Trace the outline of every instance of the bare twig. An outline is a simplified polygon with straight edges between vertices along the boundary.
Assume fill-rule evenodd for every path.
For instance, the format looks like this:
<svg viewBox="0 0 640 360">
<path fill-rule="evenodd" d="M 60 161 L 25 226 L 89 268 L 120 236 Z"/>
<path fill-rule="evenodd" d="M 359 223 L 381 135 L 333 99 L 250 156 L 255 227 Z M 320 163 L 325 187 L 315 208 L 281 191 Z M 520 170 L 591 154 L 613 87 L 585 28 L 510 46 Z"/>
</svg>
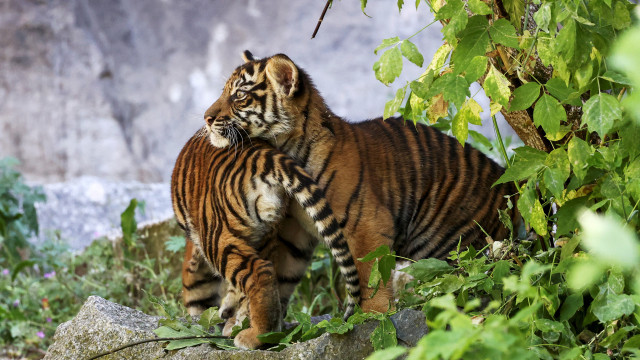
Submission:
<svg viewBox="0 0 640 360">
<path fill-rule="evenodd" d="M 314 39 L 318 31 L 326 13 L 332 1 L 333 0 L 327 0 L 327 1 L 319 19 L 316 26 L 311 38 Z"/>
<path fill-rule="evenodd" d="M 142 344 L 152 342 L 160 342 L 178 340 L 193 339 L 197 339 L 201 338 L 206 339 L 230 339 L 226 336 L 212 335 L 195 335 L 197 336 L 173 337 L 157 338 L 151 339 L 147 339 L 139 341 L 129 343 L 115 349 L 98 354 L 88 359 L 89 360 L 94 360 L 99 358 L 105 356 L 112 354 L 125 349 L 131 347 Z"/>
</svg>

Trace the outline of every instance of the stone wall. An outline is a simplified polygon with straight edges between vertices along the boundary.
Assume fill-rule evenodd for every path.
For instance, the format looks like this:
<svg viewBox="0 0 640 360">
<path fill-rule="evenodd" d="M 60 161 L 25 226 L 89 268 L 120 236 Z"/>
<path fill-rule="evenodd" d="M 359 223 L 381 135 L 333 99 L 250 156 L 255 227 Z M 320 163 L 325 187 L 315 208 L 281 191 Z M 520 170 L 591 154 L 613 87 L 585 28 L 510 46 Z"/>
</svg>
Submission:
<svg viewBox="0 0 640 360">
<path fill-rule="evenodd" d="M 167 181 L 177 153 L 189 136 L 202 125 L 202 113 L 218 96 L 226 77 L 241 61 L 241 50 L 250 49 L 258 57 L 284 51 L 308 71 L 334 111 L 354 120 L 377 116 L 382 113 L 384 102 L 393 95 L 393 90 L 377 82 L 371 69 L 376 57 L 372 51 L 383 38 L 394 36 L 407 37 L 429 22 L 431 17 L 424 3 L 417 12 L 411 2 L 399 16 L 395 1 L 370 2 L 366 17 L 360 10 L 359 0 L 337 1 L 329 11 L 316 39 L 309 39 L 325 1 L 310 0 L 282 1 L 233 0 L 2 0 L 0 6 L 0 156 L 13 155 L 22 161 L 21 169 L 30 181 L 42 182 L 63 181 L 82 176 L 95 176 L 112 180 Z M 440 43 L 440 25 L 436 24 L 414 40 L 428 60 Z M 407 78 L 415 77 L 421 70 L 406 61 Z"/>
</svg>

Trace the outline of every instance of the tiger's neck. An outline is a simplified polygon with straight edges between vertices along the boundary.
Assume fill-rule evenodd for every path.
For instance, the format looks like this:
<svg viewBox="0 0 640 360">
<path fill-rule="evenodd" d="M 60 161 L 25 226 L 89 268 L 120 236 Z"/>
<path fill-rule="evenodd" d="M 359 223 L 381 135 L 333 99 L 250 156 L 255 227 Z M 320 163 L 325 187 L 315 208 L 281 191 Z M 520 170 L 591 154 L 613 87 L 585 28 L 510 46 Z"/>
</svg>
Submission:
<svg viewBox="0 0 640 360">
<path fill-rule="evenodd" d="M 294 128 L 291 132 L 277 136 L 271 144 L 275 146 L 291 156 L 306 164 L 314 149 L 332 147 L 336 141 L 332 131 L 332 127 L 327 125 L 337 121 L 343 121 L 331 111 L 320 94 L 316 91 L 309 91 L 299 102 L 296 107 L 292 109 L 290 115 L 295 119 Z"/>
</svg>

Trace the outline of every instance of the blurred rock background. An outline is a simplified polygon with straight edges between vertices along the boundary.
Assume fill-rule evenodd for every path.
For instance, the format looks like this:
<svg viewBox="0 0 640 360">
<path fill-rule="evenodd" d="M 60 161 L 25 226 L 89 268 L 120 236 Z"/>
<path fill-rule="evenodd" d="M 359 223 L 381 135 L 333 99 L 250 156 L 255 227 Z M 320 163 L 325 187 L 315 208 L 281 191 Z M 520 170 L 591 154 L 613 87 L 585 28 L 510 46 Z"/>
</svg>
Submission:
<svg viewBox="0 0 640 360">
<path fill-rule="evenodd" d="M 202 114 L 219 95 L 227 76 L 241 63 L 241 52 L 248 48 L 258 57 L 284 52 L 308 71 L 334 111 L 351 121 L 381 116 L 386 101 L 395 93 L 376 80 L 371 67 L 378 57 L 372 51 L 385 37 L 407 38 L 433 19 L 424 3 L 417 11 L 409 2 L 399 15 L 395 1 L 369 2 L 366 17 L 357 0 L 335 1 L 325 18 L 317 37 L 312 40 L 311 35 L 325 3 L 319 0 L 274 1 L 240 0 L 0 0 L 0 157 L 13 156 L 21 161 L 20 169 L 28 182 L 43 184 L 49 201 L 39 206 L 40 226 L 44 237 L 48 229 L 58 229 L 74 248 L 83 248 L 93 237 L 107 234 L 119 225 L 119 215 L 132 197 L 145 201 L 148 209 L 139 221 L 152 221 L 172 216 L 168 183 L 175 158 L 185 142 L 203 123 Z M 436 24 L 413 39 L 427 60 L 441 43 L 440 25 Z M 422 73 L 418 67 L 405 61 L 404 79 L 410 80 Z"/>
<path fill-rule="evenodd" d="M 112 180 L 136 180 L 144 182 L 167 182 L 173 163 L 183 143 L 203 124 L 202 114 L 219 95 L 226 78 L 241 61 L 241 52 L 248 48 L 258 57 L 284 52 L 308 71 L 334 111 L 352 120 L 379 116 L 393 91 L 375 80 L 372 66 L 377 58 L 372 51 L 384 38 L 393 36 L 408 37 L 428 23 L 431 16 L 425 4 L 417 11 L 409 3 L 399 16 L 388 16 L 389 12 L 398 12 L 395 1 L 370 2 L 365 17 L 357 0 L 336 1 L 328 13 L 316 39 L 310 38 L 325 2 L 316 0 L 276 1 L 243 0 L 1 0 L 0 7 L 0 146 L 2 156 L 13 155 L 22 161 L 21 169 L 29 181 L 47 182 L 64 181 L 87 175 Z M 440 43 L 439 24 L 414 39 L 428 60 Z M 419 74 L 419 69 L 407 61 L 408 76 Z"/>
</svg>

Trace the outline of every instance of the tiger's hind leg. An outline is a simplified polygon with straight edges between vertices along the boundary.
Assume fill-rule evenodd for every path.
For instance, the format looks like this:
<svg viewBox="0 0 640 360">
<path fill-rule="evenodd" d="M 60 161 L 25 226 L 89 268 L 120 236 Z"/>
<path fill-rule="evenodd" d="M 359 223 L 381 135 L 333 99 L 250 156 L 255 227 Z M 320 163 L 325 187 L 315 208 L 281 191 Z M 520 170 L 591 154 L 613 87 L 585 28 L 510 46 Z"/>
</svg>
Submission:
<svg viewBox="0 0 640 360">
<path fill-rule="evenodd" d="M 224 256 L 220 262 L 224 267 L 221 272 L 234 289 L 246 295 L 246 300 L 248 304 L 248 311 L 250 322 L 250 327 L 240 332 L 234 339 L 234 344 L 238 347 L 248 349 L 256 349 L 262 345 L 257 336 L 267 332 L 280 331 L 282 327 L 282 319 L 277 280 L 274 265 L 268 260 L 261 258 L 256 250 L 240 239 L 226 241 Z"/>
<path fill-rule="evenodd" d="M 182 267 L 182 281 L 183 285 L 182 294 L 184 305 L 188 312 L 192 316 L 199 315 L 209 307 L 218 306 L 220 303 L 221 296 L 224 292 L 226 287 L 221 276 L 215 273 L 193 241 L 186 239 L 185 255 Z"/>
</svg>

